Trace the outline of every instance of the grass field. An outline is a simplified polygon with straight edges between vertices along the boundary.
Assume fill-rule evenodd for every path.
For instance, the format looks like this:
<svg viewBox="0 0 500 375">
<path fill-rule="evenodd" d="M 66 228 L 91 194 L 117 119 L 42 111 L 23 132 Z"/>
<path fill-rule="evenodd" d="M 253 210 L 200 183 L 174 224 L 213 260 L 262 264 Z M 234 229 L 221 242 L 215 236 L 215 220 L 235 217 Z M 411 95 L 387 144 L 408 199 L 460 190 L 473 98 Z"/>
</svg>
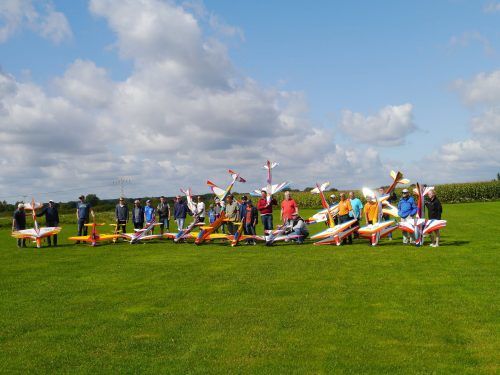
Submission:
<svg viewBox="0 0 500 375">
<path fill-rule="evenodd" d="M 280 373 L 498 373 L 500 369 L 499 226 L 500 202 L 445 205 L 444 218 L 448 220 L 440 248 L 402 246 L 399 231 L 394 242 L 384 240 L 377 249 L 360 240 L 351 246 L 334 247 L 283 244 L 270 248 L 260 245 L 233 248 L 219 244 L 200 246 L 162 242 L 135 245 L 113 244 L 92 248 L 85 245 L 69 245 L 65 240 L 59 248 L 17 249 L 7 230 L 0 231 L 0 372 L 8 373 Z M 72 235 L 75 227 L 65 226 L 61 237 Z M 313 234 L 323 227 L 312 226 Z"/>
</svg>

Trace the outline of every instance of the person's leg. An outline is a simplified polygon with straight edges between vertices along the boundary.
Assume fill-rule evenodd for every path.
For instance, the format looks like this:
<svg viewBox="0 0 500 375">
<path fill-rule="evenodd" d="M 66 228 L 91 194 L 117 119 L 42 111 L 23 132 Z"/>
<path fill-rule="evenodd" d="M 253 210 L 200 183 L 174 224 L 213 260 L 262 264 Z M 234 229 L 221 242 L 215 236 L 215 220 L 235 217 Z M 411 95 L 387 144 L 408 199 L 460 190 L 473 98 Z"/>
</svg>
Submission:
<svg viewBox="0 0 500 375">
<path fill-rule="evenodd" d="M 22 242 L 21 238 L 18 238 L 17 241 L 17 247 L 21 247 L 22 246 Z"/>
<path fill-rule="evenodd" d="M 53 244 L 55 248 L 58 244 L 58 236 L 56 233 L 53 237 Z"/>
<path fill-rule="evenodd" d="M 52 245 L 51 240 L 51 236 L 48 236 L 47 239 L 47 243 L 49 247 Z"/>
<path fill-rule="evenodd" d="M 84 225 L 83 226 L 83 232 L 86 237 L 88 234 L 88 227 Z M 83 219 L 83 224 L 84 224 L 88 223 L 88 219 L 84 220 Z"/>
<path fill-rule="evenodd" d="M 441 231 L 437 230 L 433 233 L 435 233 L 435 247 L 438 247 L 439 246 L 440 238 L 440 232 Z"/>
</svg>

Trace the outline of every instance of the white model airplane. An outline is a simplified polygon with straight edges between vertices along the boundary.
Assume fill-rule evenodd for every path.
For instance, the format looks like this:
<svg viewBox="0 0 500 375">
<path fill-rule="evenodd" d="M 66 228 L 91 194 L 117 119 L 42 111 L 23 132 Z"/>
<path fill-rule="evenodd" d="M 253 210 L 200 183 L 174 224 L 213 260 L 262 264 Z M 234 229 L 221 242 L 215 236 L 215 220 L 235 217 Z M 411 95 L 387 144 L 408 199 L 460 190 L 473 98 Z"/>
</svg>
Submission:
<svg viewBox="0 0 500 375">
<path fill-rule="evenodd" d="M 36 209 L 42 208 L 43 204 L 40 203 L 36 203 L 33 198 L 31 203 L 24 204 L 25 210 L 32 210 L 32 216 L 34 224 L 34 228 L 30 229 L 26 229 L 12 232 L 12 237 L 16 238 L 25 239 L 29 239 L 35 241 L 37 248 L 40 248 L 42 239 L 56 234 L 60 232 L 62 228 L 60 227 L 39 227 L 36 218 Z"/>
<path fill-rule="evenodd" d="M 416 218 L 399 222 L 399 228 L 403 231 L 414 234 L 415 240 L 415 246 L 422 246 L 424 243 L 424 236 L 432 232 L 440 229 L 446 226 L 447 222 L 444 220 L 426 219 L 424 214 L 425 200 L 425 196 L 435 187 L 422 187 L 418 182 L 414 191 L 418 197 Z"/>
<path fill-rule="evenodd" d="M 241 182 L 245 184 L 246 180 L 242 178 L 239 174 L 231 170 L 228 170 L 228 171 L 232 178 L 232 182 L 230 184 L 225 190 L 219 187 L 209 180 L 207 180 L 207 184 L 215 195 L 223 202 L 226 197 L 231 191 L 233 187 L 236 182 Z"/>
<path fill-rule="evenodd" d="M 322 206 L 324 207 L 324 214 L 327 218 L 328 228 L 312 236 L 311 239 L 320 239 L 321 241 L 315 243 L 315 245 L 333 244 L 340 245 L 342 240 L 359 228 L 358 226 L 350 227 L 357 222 L 355 218 L 347 222 L 335 225 L 333 218 L 334 217 L 323 193 L 330 184 L 328 181 L 320 185 L 317 183 L 315 188 L 311 190 L 311 194 L 319 194 L 321 199 Z"/>
<path fill-rule="evenodd" d="M 268 171 L 267 176 L 267 185 L 261 189 L 257 189 L 252 192 L 251 191 L 251 195 L 256 196 L 260 196 L 264 190 L 267 194 L 267 202 L 269 205 L 272 199 L 272 195 L 277 193 L 289 187 L 291 182 L 286 181 L 279 184 L 272 184 L 272 169 L 279 165 L 279 163 L 267 160 L 267 161 L 264 167 Z"/>
<path fill-rule="evenodd" d="M 371 190 L 367 188 L 363 188 L 363 195 L 368 199 L 375 199 L 377 204 L 377 220 L 374 224 L 369 224 L 359 229 L 358 232 L 360 236 L 365 238 L 369 238 L 372 246 L 376 246 L 379 242 L 380 238 L 386 237 L 391 233 L 399 227 L 394 220 L 382 221 L 383 210 L 382 209 L 382 200 Z M 387 193 L 383 198 L 387 199 L 389 195 Z"/>
<path fill-rule="evenodd" d="M 148 224 L 145 228 L 139 229 L 135 229 L 135 232 L 131 233 L 126 233 L 119 235 L 128 240 L 132 244 L 138 243 L 140 241 L 156 239 L 161 239 L 163 236 L 160 234 L 154 235 L 156 234 L 151 234 L 152 229 L 157 226 L 161 224 L 154 221 Z"/>
</svg>

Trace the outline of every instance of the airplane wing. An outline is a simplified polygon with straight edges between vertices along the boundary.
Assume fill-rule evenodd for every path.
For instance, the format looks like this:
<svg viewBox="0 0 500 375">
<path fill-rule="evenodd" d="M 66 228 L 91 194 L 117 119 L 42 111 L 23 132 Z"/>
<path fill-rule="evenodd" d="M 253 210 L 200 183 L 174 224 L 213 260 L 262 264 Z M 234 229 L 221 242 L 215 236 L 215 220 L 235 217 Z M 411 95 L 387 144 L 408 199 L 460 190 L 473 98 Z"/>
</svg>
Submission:
<svg viewBox="0 0 500 375">
<path fill-rule="evenodd" d="M 34 230 L 36 229 L 24 229 L 26 230 L 21 230 L 12 232 L 12 237 L 17 238 L 33 238 L 37 237 L 37 232 Z"/>
<path fill-rule="evenodd" d="M 311 239 L 322 239 L 326 237 L 332 236 L 341 232 L 345 230 L 358 221 L 354 219 L 347 222 L 339 224 L 333 227 L 328 228 L 323 231 L 311 236 Z"/>
<path fill-rule="evenodd" d="M 373 224 L 370 224 L 363 227 L 359 228 L 358 232 L 360 236 L 370 236 L 375 233 L 382 231 L 383 229 L 392 225 L 395 224 L 395 221 L 391 220 L 387 221 L 386 221 Z"/>
<path fill-rule="evenodd" d="M 433 232 L 442 228 L 446 226 L 447 225 L 447 221 L 446 220 L 442 220 L 430 219 L 431 220 L 427 220 L 424 227 L 423 234 L 427 234 Z"/>
<path fill-rule="evenodd" d="M 286 181 L 279 184 L 275 184 L 271 186 L 271 190 L 270 194 L 272 195 L 277 193 L 289 187 L 290 186 L 290 182 Z M 265 188 L 261 189 L 267 191 L 267 189 Z"/>
<path fill-rule="evenodd" d="M 322 209 L 315 214 L 311 217 L 306 220 L 307 224 L 312 224 L 327 221 L 328 217 L 327 211 L 326 209 Z M 338 209 L 338 202 L 337 204 L 331 205 L 329 209 L 332 216 L 333 217 L 337 216 L 339 210 Z"/>
<path fill-rule="evenodd" d="M 210 181 L 207 181 L 207 183 L 214 194 L 220 198 L 224 197 L 226 191 L 222 189 Z"/>
</svg>

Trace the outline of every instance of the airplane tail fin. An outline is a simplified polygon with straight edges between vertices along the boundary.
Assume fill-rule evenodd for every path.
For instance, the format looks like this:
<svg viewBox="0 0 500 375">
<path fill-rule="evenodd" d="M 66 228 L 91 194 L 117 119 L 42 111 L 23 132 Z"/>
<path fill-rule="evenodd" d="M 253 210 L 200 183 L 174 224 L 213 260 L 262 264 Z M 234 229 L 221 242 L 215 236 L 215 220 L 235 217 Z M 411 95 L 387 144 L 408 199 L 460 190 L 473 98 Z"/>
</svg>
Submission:
<svg viewBox="0 0 500 375">
<path fill-rule="evenodd" d="M 192 196 L 192 192 L 191 188 L 189 188 L 185 189 L 185 190 L 181 188 L 180 191 L 187 196 L 191 197 Z M 208 180 L 207 183 L 209 182 Z"/>
<path fill-rule="evenodd" d="M 321 185 L 317 184 L 316 183 L 316 188 L 312 189 L 311 192 L 313 194 L 319 194 L 321 192 L 325 191 L 326 189 L 330 184 L 329 182 L 326 182 Z"/>
<path fill-rule="evenodd" d="M 235 181 L 244 183 L 247 181 L 241 177 L 240 176 L 238 173 L 232 170 L 228 170 L 229 174 L 231 174 L 232 178 L 236 180 Z"/>
<path fill-rule="evenodd" d="M 264 166 L 265 169 L 269 170 L 274 168 L 280 164 L 277 162 L 272 162 L 268 160 L 266 164 Z"/>
</svg>

